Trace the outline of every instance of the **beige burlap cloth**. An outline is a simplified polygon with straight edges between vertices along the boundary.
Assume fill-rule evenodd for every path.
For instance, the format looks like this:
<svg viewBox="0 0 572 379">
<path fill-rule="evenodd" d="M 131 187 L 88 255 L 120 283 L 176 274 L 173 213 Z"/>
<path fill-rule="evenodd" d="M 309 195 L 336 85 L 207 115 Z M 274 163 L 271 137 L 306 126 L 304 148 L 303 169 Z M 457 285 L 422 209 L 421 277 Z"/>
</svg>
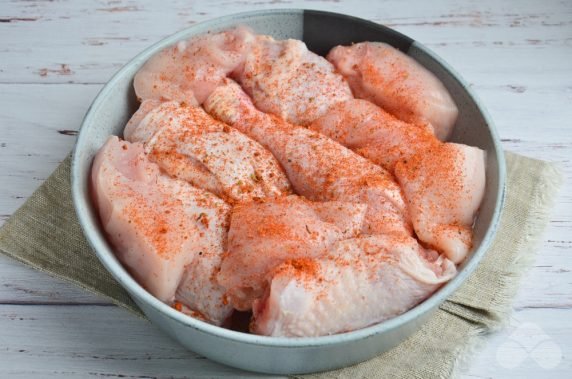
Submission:
<svg viewBox="0 0 572 379">
<path fill-rule="evenodd" d="M 508 180 L 506 200 L 496 239 L 477 269 L 465 284 L 443 304 L 430 321 L 418 332 L 399 346 L 369 361 L 350 367 L 308 377 L 355 378 L 371 377 L 388 378 L 447 378 L 453 376 L 483 336 L 501 327 L 511 312 L 511 301 L 516 293 L 521 275 L 533 257 L 534 249 L 547 222 L 550 209 L 561 181 L 560 171 L 550 163 L 507 153 Z M 70 160 L 68 157 L 48 179 L 6 223 L 0 230 L 0 252 L 44 272 L 76 284 L 85 289 L 108 298 L 115 303 L 141 316 L 141 312 L 125 292 L 100 263 L 86 241 L 77 221 L 70 194 Z"/>
</svg>

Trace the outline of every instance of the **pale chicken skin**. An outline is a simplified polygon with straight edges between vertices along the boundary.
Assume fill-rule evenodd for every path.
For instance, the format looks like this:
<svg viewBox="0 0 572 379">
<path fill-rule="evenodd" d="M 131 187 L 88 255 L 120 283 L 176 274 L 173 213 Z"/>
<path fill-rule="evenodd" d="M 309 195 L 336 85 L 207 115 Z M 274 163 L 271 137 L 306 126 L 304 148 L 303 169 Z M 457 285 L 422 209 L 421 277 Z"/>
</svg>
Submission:
<svg viewBox="0 0 572 379">
<path fill-rule="evenodd" d="M 428 124 L 411 124 L 400 120 L 369 101 L 358 99 L 353 99 L 348 101 L 335 104 L 324 116 L 315 120 L 308 128 L 323 134 L 331 138 L 364 157 L 393 173 L 397 162 L 438 145 L 440 141 L 434 136 L 432 129 Z"/>
<path fill-rule="evenodd" d="M 251 97 L 257 108 L 265 112 L 273 114 L 291 123 L 305 125 L 326 113 L 329 107 L 337 102 L 352 99 L 352 93 L 347 83 L 342 76 L 335 71 L 333 65 L 324 58 L 308 50 L 306 46 L 302 41 L 290 39 L 278 41 L 269 36 L 257 36 L 245 57 L 244 67 L 242 71 L 237 71 L 234 77 Z"/>
<path fill-rule="evenodd" d="M 273 155 L 258 143 L 235 129 L 212 118 L 201 107 L 183 106 L 176 102 L 156 103 L 147 99 L 129 122 L 124 132 L 125 138 L 130 141 L 145 143 L 145 149 L 151 160 L 157 163 L 170 176 L 188 181 L 193 185 L 211 192 L 231 203 L 284 195 L 291 193 L 290 186 L 285 174 Z"/>
<path fill-rule="evenodd" d="M 273 153 L 284 169 L 296 193 L 314 201 L 342 201 L 362 203 L 368 206 L 363 232 L 369 234 L 400 232 L 411 234 L 411 227 L 408 214 L 401 190 L 391 175 L 387 171 L 323 135 L 288 123 L 274 116 L 268 115 L 257 110 L 249 98 L 236 83 L 228 80 L 226 85 L 217 88 L 204 104 L 206 110 L 215 117 L 233 126 L 259 142 Z"/>
<path fill-rule="evenodd" d="M 443 84 L 436 76 L 412 58 L 387 44 L 379 42 L 364 42 L 346 46 L 338 46 L 333 48 L 326 57 L 347 80 L 355 97 L 369 100 L 391 113 L 402 120 L 415 123 L 430 123 L 434 129 L 435 135 L 441 140 L 446 141 L 451 132 L 458 116 L 458 108 Z"/>
<path fill-rule="evenodd" d="M 459 263 L 466 257 L 472 245 L 472 225 L 483 197 L 485 182 L 485 156 L 482 150 L 469 146 L 442 142 L 435 137 L 427 126 L 410 124 L 399 120 L 368 101 L 356 99 L 337 104 L 324 116 L 312 123 L 309 128 L 320 132 L 348 147 L 357 153 L 384 167 L 396 176 L 405 194 L 415 231 L 420 240 L 447 254 L 452 261 Z"/>
<path fill-rule="evenodd" d="M 465 259 L 471 249 L 473 241 L 472 227 L 479 207 L 484 196 L 486 182 L 485 167 L 485 152 L 475 147 L 452 143 L 443 143 L 433 149 L 398 162 L 395 168 L 395 174 L 405 194 L 409 207 L 415 231 L 420 240 L 445 253 L 452 262 L 459 263 Z"/>
<path fill-rule="evenodd" d="M 102 225 L 115 249 L 117 257 L 149 292 L 163 302 L 172 303 L 177 289 L 187 270 L 199 287 L 186 304 L 210 322 L 220 324 L 232 311 L 232 307 L 223 302 L 224 289 L 213 280 L 213 275 L 220 264 L 221 257 L 225 248 L 230 208 L 225 202 L 208 192 L 193 187 L 187 183 L 161 174 L 159 167 L 147 159 L 142 144 L 123 141 L 113 135 L 100 150 L 94 161 L 92 171 L 92 189 Z M 207 265 L 201 260 L 209 260 Z M 202 270 L 193 269 L 200 266 Z"/>
<path fill-rule="evenodd" d="M 266 275 L 274 268 L 288 259 L 301 258 L 313 258 L 323 256 L 334 242 L 357 236 L 361 231 L 366 211 L 366 205 L 342 202 L 312 202 L 298 196 L 290 196 L 261 202 L 252 202 L 235 206 L 232 212 L 228 238 L 228 253 L 224 256 L 220 271 L 217 277 L 219 283 L 226 288 L 229 299 L 237 310 L 251 310 L 253 301 L 263 295 L 266 284 Z"/>
<path fill-rule="evenodd" d="M 369 326 L 396 316 L 408 310 L 428 297 L 442 285 L 456 275 L 456 267 L 452 262 L 434 252 L 423 249 L 415 239 L 407 236 L 386 234 L 377 236 L 344 240 L 335 244 L 328 257 L 317 259 L 293 259 L 278 266 L 268 278 L 269 284 L 265 297 L 254 303 L 251 331 L 257 334 L 278 337 L 313 337 L 346 332 Z"/>
<path fill-rule="evenodd" d="M 153 99 L 163 101 L 173 100 L 191 105 L 196 105 L 202 103 L 213 89 L 229 74 L 236 70 L 240 70 L 244 62 L 244 56 L 254 36 L 247 27 L 239 27 L 222 32 L 203 35 L 178 43 L 161 51 L 150 58 L 134 77 L 134 86 L 137 97 L 141 100 Z"/>
<path fill-rule="evenodd" d="M 252 311 L 250 333 L 275 337 L 314 337 L 354 331 L 397 316 L 421 303 L 457 274 L 456 264 L 464 262 L 473 245 L 473 224 L 485 191 L 485 152 L 475 147 L 447 142 L 458 117 L 458 108 L 441 80 L 412 58 L 382 42 L 366 42 L 334 47 L 325 59 L 309 50 L 301 40 L 276 40 L 241 26 L 224 31 L 209 33 L 180 42 L 157 53 L 144 64 L 134 78 L 134 90 L 141 104 L 124 129 L 124 140 L 111 136 L 95 157 L 91 174 L 92 195 L 103 227 L 119 260 L 149 293 L 184 314 L 215 325 L 233 328 L 233 311 Z"/>
</svg>

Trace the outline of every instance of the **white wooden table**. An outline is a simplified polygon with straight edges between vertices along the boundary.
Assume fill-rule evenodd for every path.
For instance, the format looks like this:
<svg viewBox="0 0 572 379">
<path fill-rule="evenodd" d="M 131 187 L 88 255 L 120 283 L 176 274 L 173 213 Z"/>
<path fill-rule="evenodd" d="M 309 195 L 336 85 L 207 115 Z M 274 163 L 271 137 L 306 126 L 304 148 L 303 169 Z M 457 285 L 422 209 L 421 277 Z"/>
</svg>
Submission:
<svg viewBox="0 0 572 379">
<path fill-rule="evenodd" d="M 384 23 L 426 44 L 449 62 L 470 82 L 493 116 L 506 149 L 538 158 L 560 162 L 567 178 L 532 269 L 524 279 L 514 306 L 514 316 L 507 330 L 491 336 L 464 369 L 465 378 L 572 377 L 572 185 L 572 1 L 442 0 L 432 2 L 307 0 L 207 1 L 1 1 L 0 6 L 0 224 L 4 222 L 50 174 L 73 146 L 75 132 L 94 96 L 115 71 L 141 50 L 165 36 L 194 23 L 230 13 L 256 9 L 287 7 L 305 7 L 346 13 Z M 188 377 L 251 376 L 214 363 L 185 350 L 159 332 L 155 327 L 95 296 L 0 256 L 0 378 L 40 377 Z"/>
</svg>

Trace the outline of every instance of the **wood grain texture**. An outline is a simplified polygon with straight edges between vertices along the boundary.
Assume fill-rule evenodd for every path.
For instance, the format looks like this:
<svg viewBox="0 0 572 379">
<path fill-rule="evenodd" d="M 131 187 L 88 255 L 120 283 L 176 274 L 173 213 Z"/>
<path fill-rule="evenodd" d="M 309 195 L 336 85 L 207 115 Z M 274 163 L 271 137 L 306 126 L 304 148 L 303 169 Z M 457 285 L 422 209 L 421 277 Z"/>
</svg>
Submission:
<svg viewBox="0 0 572 379">
<path fill-rule="evenodd" d="M 3 332 L 0 338 L 0 364 L 2 377 L 11 378 L 21 378 L 35 376 L 43 378 L 54 377 L 134 377 L 153 378 L 158 376 L 165 377 L 261 377 L 268 377 L 243 372 L 215 363 L 179 346 L 148 322 L 134 317 L 124 311 L 113 306 L 79 305 L 6 305 L 0 308 L 0 328 Z"/>
<path fill-rule="evenodd" d="M 564 172 L 565 182 L 533 267 L 525 278 L 515 304 L 514 318 L 507 329 L 492 336 L 465 369 L 465 378 L 570 377 L 572 357 L 572 262 L 570 258 L 572 237 L 572 1 L 469 1 L 455 0 L 421 1 L 310 1 L 267 0 L 245 1 L 222 0 L 208 1 L 56 1 L 28 0 L 0 2 L 0 225 L 4 222 L 67 155 L 75 140 L 75 133 L 93 97 L 117 69 L 150 44 L 191 24 L 227 14 L 256 9 L 304 7 L 346 13 L 386 24 L 429 46 L 451 64 L 471 84 L 492 115 L 506 149 L 537 158 L 559 162 Z M 107 301 L 0 256 L 0 377 L 20 378 L 27 377 L 234 377 L 245 375 L 186 352 L 152 326 L 111 305 Z"/>
</svg>

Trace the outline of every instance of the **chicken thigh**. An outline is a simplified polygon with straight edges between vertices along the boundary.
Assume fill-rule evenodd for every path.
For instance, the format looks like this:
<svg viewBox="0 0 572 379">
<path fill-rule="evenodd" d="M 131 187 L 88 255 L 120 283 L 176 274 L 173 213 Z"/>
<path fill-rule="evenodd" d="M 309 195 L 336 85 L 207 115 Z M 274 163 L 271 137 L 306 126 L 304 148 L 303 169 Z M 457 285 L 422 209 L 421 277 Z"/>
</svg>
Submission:
<svg viewBox="0 0 572 379">
<path fill-rule="evenodd" d="M 215 117 L 235 127 L 259 142 L 271 151 L 285 170 L 295 192 L 314 201 L 341 201 L 362 203 L 368 206 L 363 232 L 369 234 L 383 233 L 396 231 L 412 233 L 408 214 L 401 190 L 391 175 L 387 171 L 323 135 L 288 123 L 275 116 L 265 114 L 256 109 L 249 98 L 236 83 L 228 80 L 226 85 L 218 87 L 209 97 L 204 105 L 206 110 Z"/>
<path fill-rule="evenodd" d="M 458 115 L 458 108 L 441 81 L 432 73 L 412 58 L 387 44 L 379 42 L 364 42 L 346 46 L 337 46 L 330 51 L 327 58 L 348 81 L 355 97 L 370 100 L 402 120 L 415 123 L 429 123 L 433 126 L 435 134 L 440 140 L 446 140 L 452 130 Z"/>
<path fill-rule="evenodd" d="M 235 70 L 240 70 L 244 62 L 244 55 L 254 37 L 251 31 L 245 27 L 238 27 L 223 32 L 198 36 L 185 41 L 181 41 L 174 45 L 163 50 L 151 57 L 137 73 L 134 79 L 134 86 L 137 97 L 141 100 L 152 99 L 164 101 L 172 100 L 192 105 L 201 104 L 222 79 Z"/>
<path fill-rule="evenodd" d="M 361 230 L 367 206 L 360 204 L 337 202 L 312 202 L 298 196 L 290 196 L 282 198 L 236 205 L 232 212 L 228 240 L 228 252 L 223 259 L 220 272 L 217 277 L 220 284 L 227 289 L 227 294 L 234 307 L 239 310 L 251 310 L 252 301 L 262 296 L 266 285 L 265 276 L 276 266 L 289 259 L 309 257 L 319 257 L 325 255 L 328 248 L 336 241 L 357 236 Z"/>
<path fill-rule="evenodd" d="M 335 72 L 332 64 L 322 57 L 308 50 L 305 44 L 301 41 L 293 39 L 278 41 L 269 36 L 257 36 L 245 57 L 244 69 L 236 73 L 235 77 L 245 90 L 252 98 L 255 105 L 262 111 L 276 115 L 291 123 L 305 125 L 324 114 L 330 106 L 340 101 L 344 101 L 352 98 L 352 93 L 347 83 L 341 75 Z"/>
<path fill-rule="evenodd" d="M 230 202 L 243 201 L 281 195 L 290 194 L 290 185 L 283 170 L 272 154 L 255 141 L 231 127 L 212 118 L 201 107 L 183 106 L 175 102 L 154 103 L 149 106 L 147 101 L 143 102 L 139 111 L 135 113 L 124 132 L 126 139 L 130 141 L 143 142 L 151 160 L 157 163 L 165 172 L 174 177 L 185 180 L 194 185 L 212 192 Z"/>
<path fill-rule="evenodd" d="M 313 337 L 345 332 L 366 327 L 403 313 L 427 298 L 443 284 L 456 275 L 455 265 L 446 258 L 421 247 L 416 240 L 403 234 L 395 235 L 384 235 L 344 240 L 335 244 L 329 256 L 317 259 L 302 258 L 289 260 L 274 269 L 267 277 L 269 285 L 264 297 L 254 302 L 253 311 L 254 317 L 250 330 L 257 334 L 279 337 Z"/>
<path fill-rule="evenodd" d="M 404 191 L 415 231 L 420 240 L 445 253 L 455 263 L 462 261 L 472 245 L 472 225 L 484 194 L 485 178 L 485 165 L 484 150 L 459 144 L 445 143 L 437 139 L 425 125 L 414 125 L 399 120 L 368 101 L 356 99 L 334 105 L 328 113 L 311 124 L 309 128 L 320 132 L 330 137 L 395 174 Z"/>
<path fill-rule="evenodd" d="M 420 240 L 445 253 L 449 259 L 455 263 L 459 263 L 463 261 L 472 247 L 473 233 L 472 228 L 477 211 L 483 199 L 486 181 L 485 172 L 485 152 L 475 147 L 452 143 L 442 143 L 434 149 L 413 156 L 398 162 L 395 168 L 395 174 L 404 191 L 409 207 L 415 231 Z"/>
<path fill-rule="evenodd" d="M 191 269 L 192 279 L 198 289 L 188 300 L 187 305 L 204 316 L 210 322 L 220 324 L 232 311 L 232 307 L 223 302 L 224 290 L 214 280 L 213 276 L 220 264 L 221 256 L 225 248 L 230 207 L 223 201 L 210 193 L 193 187 L 187 183 L 161 174 L 158 166 L 148 160 L 140 143 L 128 143 L 112 135 L 100 150 L 94 161 L 92 171 L 92 189 L 102 225 L 115 249 L 116 256 L 129 270 L 137 281 L 162 302 L 171 303 L 188 267 L 201 269 Z"/>
<path fill-rule="evenodd" d="M 420 152 L 425 151 L 441 143 L 434 135 L 431 128 L 428 124 L 410 124 L 398 119 L 367 100 L 353 99 L 348 101 L 335 104 L 325 115 L 316 120 L 307 127 L 331 138 L 373 162 L 393 173 L 397 162 L 402 159 L 406 159 Z"/>
</svg>

